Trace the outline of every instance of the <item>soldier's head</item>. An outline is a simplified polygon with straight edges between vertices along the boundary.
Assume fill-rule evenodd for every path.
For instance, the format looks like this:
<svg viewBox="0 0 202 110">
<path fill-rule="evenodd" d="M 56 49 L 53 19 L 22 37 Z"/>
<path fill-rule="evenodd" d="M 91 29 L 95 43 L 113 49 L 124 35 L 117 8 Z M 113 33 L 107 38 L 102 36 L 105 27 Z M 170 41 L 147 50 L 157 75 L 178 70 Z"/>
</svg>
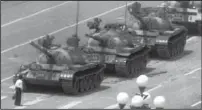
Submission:
<svg viewBox="0 0 202 110">
<path fill-rule="evenodd" d="M 18 76 L 18 79 L 22 79 L 23 77 L 20 73 Z"/>
</svg>

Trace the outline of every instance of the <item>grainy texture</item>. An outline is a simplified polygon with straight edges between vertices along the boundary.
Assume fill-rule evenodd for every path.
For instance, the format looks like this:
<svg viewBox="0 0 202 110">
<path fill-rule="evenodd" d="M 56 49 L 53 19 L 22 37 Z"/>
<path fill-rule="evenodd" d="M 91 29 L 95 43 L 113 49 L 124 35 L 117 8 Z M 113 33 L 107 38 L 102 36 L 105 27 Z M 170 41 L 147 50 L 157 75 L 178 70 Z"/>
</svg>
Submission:
<svg viewBox="0 0 202 110">
<path fill-rule="evenodd" d="M 191 108 L 191 105 L 199 101 L 201 97 L 201 75 L 201 71 L 198 71 L 192 74 L 185 76 L 184 74 L 189 72 L 197 68 L 201 67 L 201 37 L 197 37 L 188 42 L 186 46 L 184 55 L 172 61 L 165 61 L 158 59 L 153 59 L 148 65 L 148 69 L 143 72 L 149 76 L 149 84 L 147 90 L 155 87 L 160 84 L 162 84 L 162 86 L 150 92 L 153 97 L 157 95 L 164 95 L 168 101 L 166 108 Z M 120 92 L 125 91 L 132 97 L 135 93 L 139 92 L 135 78 L 130 80 L 107 75 L 100 89 L 94 92 L 87 93 L 77 96 L 69 96 L 65 95 L 59 90 L 48 90 L 44 92 L 43 90 L 34 91 L 30 93 L 24 93 L 22 103 L 26 105 L 23 108 L 51 108 L 53 109 L 65 106 L 71 108 L 104 108 L 113 104 L 116 104 L 116 95 Z M 40 36 L 54 31 L 68 25 L 75 23 L 75 15 L 76 3 L 72 2 L 49 11 L 42 13 L 38 15 L 15 23 L 2 28 L 1 43 L 1 51 Z M 21 63 L 35 60 L 37 54 L 35 49 L 28 45 L 26 45 L 5 53 L 1 55 L 1 80 L 13 75 L 16 70 Z M 12 21 L 21 17 L 27 16 L 43 9 L 62 3 L 63 2 L 49 2 L 30 2 L 20 3 L 16 5 L 5 3 L 1 4 L 3 7 L 2 12 L 2 24 Z M 80 20 L 83 20 L 111 9 L 126 4 L 123 2 L 96 2 L 90 1 L 92 2 L 81 2 Z M 12 84 L 12 80 L 8 79 L 1 83 L 1 97 L 5 96 L 7 97 L 1 100 L 1 108 L 14 108 L 12 97 L 12 90 L 9 88 Z M 67 37 L 72 35 L 75 31 L 75 28 L 70 28 L 56 34 L 55 33 L 56 42 L 64 44 Z M 124 8 L 112 13 L 102 16 L 103 20 L 108 20 L 123 16 Z M 82 43 L 85 43 L 86 39 L 84 35 L 88 30 L 85 23 L 79 26 L 79 34 L 82 40 Z M 159 4 L 158 2 L 151 2 L 141 1 L 148 6 L 155 6 Z M 194 107 L 197 108 L 201 108 L 200 104 Z M 10 6 L 3 6 L 8 4 Z"/>
</svg>

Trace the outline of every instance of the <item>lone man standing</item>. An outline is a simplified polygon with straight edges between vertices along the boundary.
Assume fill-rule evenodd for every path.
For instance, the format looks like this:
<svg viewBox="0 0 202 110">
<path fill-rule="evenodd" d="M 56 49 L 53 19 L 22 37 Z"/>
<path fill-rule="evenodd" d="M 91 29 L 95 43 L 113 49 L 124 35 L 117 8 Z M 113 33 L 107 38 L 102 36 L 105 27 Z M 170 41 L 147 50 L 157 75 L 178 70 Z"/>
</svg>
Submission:
<svg viewBox="0 0 202 110">
<path fill-rule="evenodd" d="M 14 104 L 17 106 L 21 106 L 21 101 L 23 86 L 22 75 L 19 75 L 19 77 L 15 84 L 15 100 Z"/>
</svg>

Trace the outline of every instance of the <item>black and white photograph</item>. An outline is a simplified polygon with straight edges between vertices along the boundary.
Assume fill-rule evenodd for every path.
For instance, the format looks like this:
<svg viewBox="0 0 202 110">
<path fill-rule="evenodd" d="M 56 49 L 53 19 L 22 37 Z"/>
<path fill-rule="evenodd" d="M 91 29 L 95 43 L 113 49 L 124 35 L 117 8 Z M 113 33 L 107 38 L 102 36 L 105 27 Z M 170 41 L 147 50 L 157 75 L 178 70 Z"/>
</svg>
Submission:
<svg viewBox="0 0 202 110">
<path fill-rule="evenodd" d="M 130 1 L 42 1 L 5 1 L 1 1 L 1 109 L 129 109 L 133 110 L 138 109 L 201 109 L 201 23 L 201 1 L 138 1 L 134 0 Z"/>
</svg>

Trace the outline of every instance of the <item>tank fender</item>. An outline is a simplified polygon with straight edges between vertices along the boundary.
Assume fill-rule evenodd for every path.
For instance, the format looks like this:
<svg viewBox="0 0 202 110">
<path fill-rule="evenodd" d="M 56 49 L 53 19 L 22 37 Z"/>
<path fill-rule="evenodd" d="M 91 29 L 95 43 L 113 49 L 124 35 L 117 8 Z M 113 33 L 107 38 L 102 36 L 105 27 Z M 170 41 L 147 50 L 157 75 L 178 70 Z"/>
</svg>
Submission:
<svg viewBox="0 0 202 110">
<path fill-rule="evenodd" d="M 165 36 L 159 35 L 161 36 L 157 36 L 156 40 L 156 44 L 168 45 L 167 44 L 169 39 L 169 36 Z"/>
</svg>

